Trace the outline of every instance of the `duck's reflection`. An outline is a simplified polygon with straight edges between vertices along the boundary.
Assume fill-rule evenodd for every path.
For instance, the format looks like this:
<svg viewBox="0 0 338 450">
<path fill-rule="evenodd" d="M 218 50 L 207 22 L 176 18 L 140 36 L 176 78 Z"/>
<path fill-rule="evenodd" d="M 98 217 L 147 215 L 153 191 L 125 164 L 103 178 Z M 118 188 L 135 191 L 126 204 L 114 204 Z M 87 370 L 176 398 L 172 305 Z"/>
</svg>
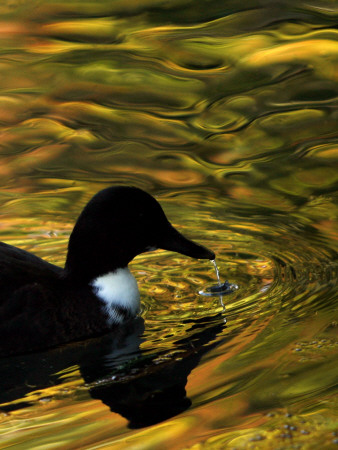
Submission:
<svg viewBox="0 0 338 450">
<path fill-rule="evenodd" d="M 191 326 L 187 339 L 178 340 L 170 353 L 154 351 L 152 354 L 141 351 L 140 346 L 144 329 L 144 321 L 140 317 L 129 325 L 128 330 L 120 329 L 118 335 L 112 334 L 44 353 L 13 357 L 1 360 L 0 375 L 0 409 L 8 411 L 30 405 L 23 396 L 31 391 L 48 387 L 63 382 L 56 374 L 63 369 L 74 365 L 78 365 L 92 397 L 100 400 L 114 412 L 118 413 L 127 419 L 131 428 L 137 428 L 152 425 L 174 416 L 187 409 L 191 403 L 187 397 L 185 388 L 188 375 L 198 364 L 202 356 L 220 343 L 221 339 L 216 339 L 225 326 L 224 316 L 219 315 L 189 322 Z"/>
</svg>

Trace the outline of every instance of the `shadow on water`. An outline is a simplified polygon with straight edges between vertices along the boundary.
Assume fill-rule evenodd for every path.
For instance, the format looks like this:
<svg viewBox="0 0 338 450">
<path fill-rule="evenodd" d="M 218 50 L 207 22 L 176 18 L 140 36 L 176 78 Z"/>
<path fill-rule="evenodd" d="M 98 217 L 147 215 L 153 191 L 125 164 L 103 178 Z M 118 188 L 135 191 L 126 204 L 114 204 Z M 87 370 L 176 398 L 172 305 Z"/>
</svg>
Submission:
<svg viewBox="0 0 338 450">
<path fill-rule="evenodd" d="M 185 389 L 188 376 L 206 353 L 224 341 L 215 339 L 225 327 L 226 322 L 222 314 L 211 317 L 194 320 L 189 319 L 185 322 L 191 326 L 189 337 L 176 341 L 174 349 L 169 353 L 165 351 L 148 353 L 142 351 L 140 347 L 144 330 L 144 321 L 141 317 L 129 324 L 128 330 L 122 328 L 116 333 L 55 349 L 48 352 L 11 357 L 2 360 L 0 371 L 0 410 L 8 412 L 30 406 L 34 403 L 24 398 L 30 392 L 58 385 L 64 381 L 58 374 L 70 366 L 78 365 L 91 397 L 100 400 L 113 411 L 128 419 L 130 428 L 139 428 L 152 425 L 175 416 L 189 408 L 191 404 Z"/>
</svg>

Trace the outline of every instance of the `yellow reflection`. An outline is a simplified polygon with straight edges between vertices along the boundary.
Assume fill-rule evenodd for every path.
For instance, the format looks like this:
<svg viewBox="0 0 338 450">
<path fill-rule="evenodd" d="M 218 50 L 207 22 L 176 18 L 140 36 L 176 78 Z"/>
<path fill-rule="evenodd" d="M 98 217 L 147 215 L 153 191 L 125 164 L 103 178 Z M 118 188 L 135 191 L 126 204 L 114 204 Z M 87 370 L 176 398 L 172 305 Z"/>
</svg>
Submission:
<svg viewBox="0 0 338 450">
<path fill-rule="evenodd" d="M 289 63 L 293 62 L 310 64 L 322 76 L 334 80 L 338 80 L 338 73 L 335 61 L 338 55 L 338 44 L 332 40 L 324 39 L 308 39 L 306 40 L 284 44 L 263 50 L 255 51 L 251 54 L 249 52 L 245 59 L 244 63 L 252 67 L 264 67 L 273 64 Z"/>
</svg>

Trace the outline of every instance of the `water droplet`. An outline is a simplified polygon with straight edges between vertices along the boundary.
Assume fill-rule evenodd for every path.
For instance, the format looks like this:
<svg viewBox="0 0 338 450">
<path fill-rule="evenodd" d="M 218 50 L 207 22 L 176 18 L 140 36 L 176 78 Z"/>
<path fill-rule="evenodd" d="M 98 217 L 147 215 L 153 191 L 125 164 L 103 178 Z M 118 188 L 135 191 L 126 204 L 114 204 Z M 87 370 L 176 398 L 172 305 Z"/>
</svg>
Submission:
<svg viewBox="0 0 338 450">
<path fill-rule="evenodd" d="M 212 265 L 213 264 L 215 271 L 217 279 L 218 284 L 216 285 L 207 286 L 207 287 L 199 291 L 200 296 L 201 295 L 208 296 L 219 296 L 223 307 L 222 298 L 223 295 L 227 295 L 235 291 L 239 287 L 235 284 L 232 284 L 227 281 L 226 281 L 222 283 L 220 277 L 219 270 L 217 264 L 215 260 L 211 260 Z"/>
<path fill-rule="evenodd" d="M 220 287 L 222 283 L 221 283 L 219 271 L 216 261 L 217 260 L 211 260 L 212 265 L 213 264 L 215 271 L 218 282 L 218 284 Z"/>
</svg>

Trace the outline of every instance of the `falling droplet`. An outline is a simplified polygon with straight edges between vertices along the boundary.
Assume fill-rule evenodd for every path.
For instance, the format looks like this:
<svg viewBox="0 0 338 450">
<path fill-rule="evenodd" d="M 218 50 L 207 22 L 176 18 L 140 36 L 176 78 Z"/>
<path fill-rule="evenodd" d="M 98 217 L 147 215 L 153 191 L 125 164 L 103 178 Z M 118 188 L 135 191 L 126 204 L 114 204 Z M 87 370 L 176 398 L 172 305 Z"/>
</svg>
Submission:
<svg viewBox="0 0 338 450">
<path fill-rule="evenodd" d="M 209 286 L 204 289 L 200 290 L 199 293 L 200 295 L 209 296 L 219 296 L 221 301 L 222 306 L 224 307 L 223 303 L 222 302 L 222 296 L 225 295 L 229 294 L 235 291 L 239 287 L 235 284 L 232 284 L 227 281 L 223 283 L 221 282 L 219 270 L 217 264 L 215 260 L 211 260 L 212 265 L 213 264 L 215 271 L 217 279 L 217 285 L 213 285 Z"/>
<path fill-rule="evenodd" d="M 215 259 L 210 261 L 212 262 L 211 263 L 213 264 L 215 271 L 218 282 L 218 285 L 221 286 L 222 284 L 220 278 L 219 270 Z"/>
</svg>

